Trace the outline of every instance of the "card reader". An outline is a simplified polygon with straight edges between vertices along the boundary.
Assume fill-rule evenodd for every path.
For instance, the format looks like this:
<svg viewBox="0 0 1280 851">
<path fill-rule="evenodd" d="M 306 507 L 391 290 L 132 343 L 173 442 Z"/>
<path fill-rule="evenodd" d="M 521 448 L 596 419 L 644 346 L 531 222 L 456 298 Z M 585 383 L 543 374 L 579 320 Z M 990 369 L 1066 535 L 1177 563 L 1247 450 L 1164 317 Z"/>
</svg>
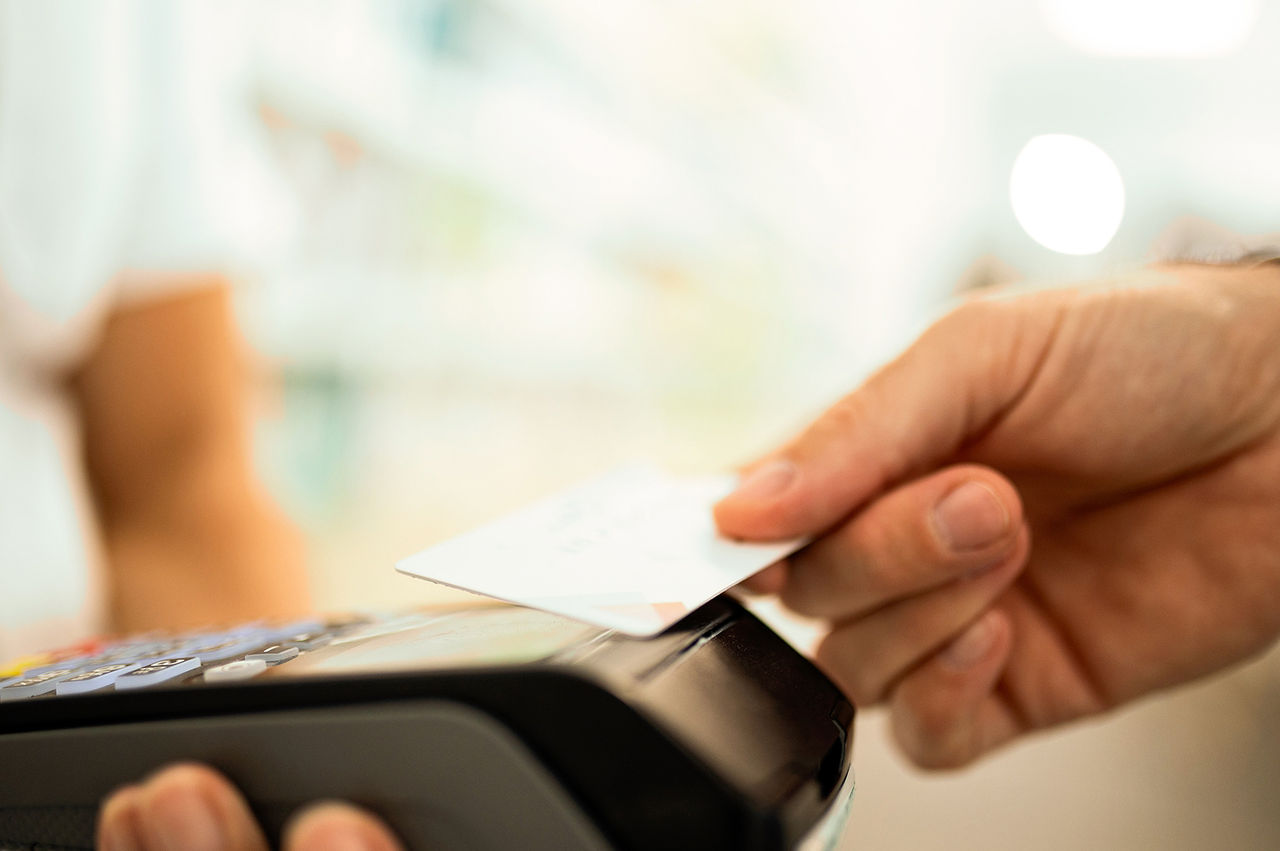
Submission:
<svg viewBox="0 0 1280 851">
<path fill-rule="evenodd" d="M 176 760 L 195 760 L 215 766 L 240 787 L 274 843 L 291 811 L 315 799 L 340 797 L 382 815 L 410 849 L 602 851 L 606 849 L 793 849 L 830 806 L 848 771 L 854 709 L 837 688 L 798 652 L 732 599 L 720 596 L 654 638 L 638 639 L 531 609 L 492 605 L 379 617 L 351 617 L 112 642 L 51 656 L 0 683 L 0 848 L 91 849 L 97 805 L 111 790 Z"/>
</svg>

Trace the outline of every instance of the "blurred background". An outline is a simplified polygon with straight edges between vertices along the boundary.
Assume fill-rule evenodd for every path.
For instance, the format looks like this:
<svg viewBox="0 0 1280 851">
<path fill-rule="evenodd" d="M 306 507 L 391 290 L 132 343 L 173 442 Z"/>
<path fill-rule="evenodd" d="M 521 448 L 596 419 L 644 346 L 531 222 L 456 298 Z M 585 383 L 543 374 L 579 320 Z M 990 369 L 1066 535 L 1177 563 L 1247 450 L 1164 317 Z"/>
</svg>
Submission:
<svg viewBox="0 0 1280 851">
<path fill-rule="evenodd" d="M 392 572 L 395 560 L 579 479 L 639 457 L 682 471 L 723 470 L 782 440 L 891 354 L 964 289 L 1016 279 L 1065 280 L 1107 274 L 1142 262 L 1154 240 L 1176 217 L 1197 215 L 1244 233 L 1280 230 L 1280 3 L 1257 0 L 854 0 L 707 0 L 703 2 L 526 0 L 314 0 L 186 7 L 175 33 L 200 110 L 205 151 L 226 173 L 226 200 L 246 232 L 237 272 L 240 321 L 256 355 L 258 464 L 273 490 L 308 535 L 319 604 L 324 608 L 383 607 L 436 600 L 442 592 Z M 856 743 L 859 793 L 846 848 L 1280 848 L 1274 789 L 1280 774 L 1280 675 L 1266 663 L 1014 750 L 959 776 L 917 776 L 892 753 L 881 718 L 866 712 Z"/>
<path fill-rule="evenodd" d="M 904 343 L 960 289 L 1010 279 L 1058 280 L 1096 276 L 1139 263 L 1174 218 L 1195 214 L 1242 232 L 1276 230 L 1280 199 L 1280 112 L 1273 107 L 1280 76 L 1280 5 L 1247 0 L 1080 0 L 929 2 L 567 2 L 563 0 L 329 1 L 191 9 L 186 31 L 199 89 L 228 113 L 213 132 L 256 246 L 240 274 L 242 324 L 260 360 L 264 388 L 259 461 L 280 497 L 311 535 L 323 603 L 400 601 L 405 583 L 383 569 L 397 558 L 555 488 L 638 455 L 678 469 L 720 469 L 745 460 L 795 429 Z"/>
</svg>

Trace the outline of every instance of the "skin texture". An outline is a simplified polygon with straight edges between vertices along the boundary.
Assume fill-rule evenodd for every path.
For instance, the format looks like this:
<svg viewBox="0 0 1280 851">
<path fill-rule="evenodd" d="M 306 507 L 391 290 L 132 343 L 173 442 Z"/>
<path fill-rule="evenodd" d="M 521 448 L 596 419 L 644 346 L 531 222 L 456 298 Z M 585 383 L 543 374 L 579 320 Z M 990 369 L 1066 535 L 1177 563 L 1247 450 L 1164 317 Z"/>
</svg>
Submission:
<svg viewBox="0 0 1280 851">
<path fill-rule="evenodd" d="M 305 614 L 310 608 L 300 537 L 257 483 L 251 468 L 242 349 L 231 316 L 228 287 L 220 278 L 209 276 L 186 281 L 176 295 L 119 309 L 108 318 L 95 349 L 70 381 L 70 390 L 79 410 L 85 463 L 104 542 L 108 573 L 109 629 L 121 633 L 190 627 Z"/>
<path fill-rule="evenodd" d="M 752 589 L 777 594 L 795 611 L 831 622 L 816 658 L 860 706 L 887 703 L 898 744 L 919 766 L 960 767 L 1019 735 L 1087 716 L 1238 663 L 1270 647 L 1280 633 L 1280 265 L 1250 269 L 1195 266 L 1160 267 L 1092 287 L 987 298 L 967 304 L 939 321 L 900 357 L 827 412 L 797 439 L 747 468 L 740 489 L 716 507 L 721 531 L 744 540 L 817 535 L 811 546 L 752 580 Z"/>
</svg>

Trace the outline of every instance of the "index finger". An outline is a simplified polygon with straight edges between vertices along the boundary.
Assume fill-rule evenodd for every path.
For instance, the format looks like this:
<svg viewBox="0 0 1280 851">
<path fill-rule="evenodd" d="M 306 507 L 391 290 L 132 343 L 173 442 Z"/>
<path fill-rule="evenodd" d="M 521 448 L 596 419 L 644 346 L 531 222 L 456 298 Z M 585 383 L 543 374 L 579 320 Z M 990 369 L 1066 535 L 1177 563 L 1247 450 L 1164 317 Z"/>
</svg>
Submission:
<svg viewBox="0 0 1280 851">
<path fill-rule="evenodd" d="M 894 483 L 936 467 L 985 430 L 1024 394 L 1051 340 L 1059 311 L 1055 301 L 1039 301 L 1029 307 L 1016 302 L 981 301 L 968 304 L 939 321 L 902 355 L 832 407 L 791 443 L 748 468 L 737 490 L 715 506 L 715 519 L 722 533 L 735 539 L 768 540 L 819 534 Z"/>
</svg>

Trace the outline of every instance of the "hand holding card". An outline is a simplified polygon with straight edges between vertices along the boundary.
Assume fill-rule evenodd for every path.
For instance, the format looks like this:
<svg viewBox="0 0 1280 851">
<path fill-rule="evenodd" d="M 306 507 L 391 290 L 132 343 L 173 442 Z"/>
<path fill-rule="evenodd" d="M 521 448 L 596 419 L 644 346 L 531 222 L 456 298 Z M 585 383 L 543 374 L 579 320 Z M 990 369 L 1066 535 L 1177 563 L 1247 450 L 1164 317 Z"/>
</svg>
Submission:
<svg viewBox="0 0 1280 851">
<path fill-rule="evenodd" d="M 525 606 L 536 608 L 639 636 L 655 634 L 715 596 L 797 549 L 804 542 L 744 543 L 728 540 L 716 533 L 710 508 L 733 489 L 733 476 L 678 477 L 647 467 L 627 467 L 533 504 L 510 515 L 398 562 L 397 569 L 404 573 Z"/>
</svg>

